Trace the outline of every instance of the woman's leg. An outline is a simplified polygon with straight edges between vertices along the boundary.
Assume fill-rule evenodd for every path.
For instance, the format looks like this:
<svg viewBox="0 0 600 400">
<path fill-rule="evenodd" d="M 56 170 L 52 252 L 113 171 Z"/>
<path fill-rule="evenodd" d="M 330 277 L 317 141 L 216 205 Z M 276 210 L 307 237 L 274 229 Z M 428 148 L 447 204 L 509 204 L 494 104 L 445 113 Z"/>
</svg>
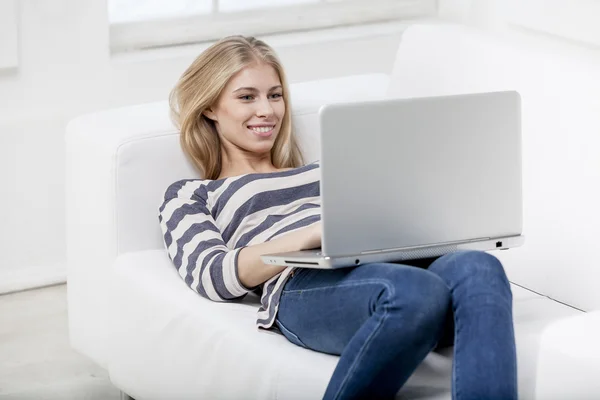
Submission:
<svg viewBox="0 0 600 400">
<path fill-rule="evenodd" d="M 446 255 L 437 259 L 427 269 L 441 277 L 450 289 L 451 293 L 455 328 L 453 378 L 453 399 L 459 400 L 478 399 L 499 399 L 508 400 L 517 398 L 517 372 L 515 344 L 512 313 L 512 296 L 510 285 L 500 262 L 497 258 L 487 253 L 478 251 L 464 251 Z"/>
<path fill-rule="evenodd" d="M 450 310 L 450 294 L 447 286 L 437 275 L 424 269 L 394 264 L 373 263 L 356 267 L 328 270 L 303 269 L 287 282 L 282 294 L 276 323 L 291 342 L 320 352 L 341 355 L 323 399 L 392 399 L 404 383 L 439 340 L 445 319 Z"/>
</svg>

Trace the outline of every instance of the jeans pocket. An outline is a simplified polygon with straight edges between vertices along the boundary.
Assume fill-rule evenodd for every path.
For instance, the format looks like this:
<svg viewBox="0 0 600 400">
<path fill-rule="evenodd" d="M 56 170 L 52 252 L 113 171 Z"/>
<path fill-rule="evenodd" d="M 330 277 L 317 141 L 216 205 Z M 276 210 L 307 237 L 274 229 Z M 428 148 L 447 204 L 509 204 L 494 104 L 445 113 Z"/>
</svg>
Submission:
<svg viewBox="0 0 600 400">
<path fill-rule="evenodd" d="M 275 323 L 278 327 L 284 336 L 292 343 L 296 345 L 304 348 L 308 348 L 298 337 L 298 336 L 284 326 L 279 319 L 275 318 Z"/>
<path fill-rule="evenodd" d="M 296 267 L 295 272 L 294 270 L 294 275 L 290 276 L 287 281 L 284 288 L 284 292 L 287 290 L 296 290 L 301 282 L 306 279 L 306 275 L 310 273 L 313 270 L 309 268 Z"/>
</svg>

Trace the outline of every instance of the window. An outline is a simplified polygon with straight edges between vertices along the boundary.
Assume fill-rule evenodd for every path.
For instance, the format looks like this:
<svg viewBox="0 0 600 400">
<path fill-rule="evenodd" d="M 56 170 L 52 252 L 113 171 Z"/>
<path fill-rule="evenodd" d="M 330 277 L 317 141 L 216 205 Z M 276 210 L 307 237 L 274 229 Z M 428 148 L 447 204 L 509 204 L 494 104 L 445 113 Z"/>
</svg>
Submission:
<svg viewBox="0 0 600 400">
<path fill-rule="evenodd" d="M 368 23 L 435 15 L 437 0 L 195 0 L 172 0 L 168 2 L 159 0 L 108 0 L 111 43 L 113 52 L 143 49 L 209 41 L 233 34 L 262 35 Z"/>
<path fill-rule="evenodd" d="M 13 69 L 18 67 L 18 51 L 17 4 L 17 0 L 6 0 L 4 1 L 0 1 L 0 70 L 5 69 Z"/>
</svg>

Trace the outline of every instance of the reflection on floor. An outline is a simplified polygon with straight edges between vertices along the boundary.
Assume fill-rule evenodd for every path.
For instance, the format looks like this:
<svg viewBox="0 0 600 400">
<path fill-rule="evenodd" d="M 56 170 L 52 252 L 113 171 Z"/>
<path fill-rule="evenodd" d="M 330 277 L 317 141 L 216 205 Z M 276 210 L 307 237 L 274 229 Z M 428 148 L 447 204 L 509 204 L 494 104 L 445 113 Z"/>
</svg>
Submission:
<svg viewBox="0 0 600 400">
<path fill-rule="evenodd" d="M 120 398 L 120 393 L 110 382 L 107 372 L 70 348 L 68 341 L 67 318 L 66 285 L 56 286 L 0 296 L 0 400 L 7 400 L 72 400 L 116 400 Z"/>
</svg>

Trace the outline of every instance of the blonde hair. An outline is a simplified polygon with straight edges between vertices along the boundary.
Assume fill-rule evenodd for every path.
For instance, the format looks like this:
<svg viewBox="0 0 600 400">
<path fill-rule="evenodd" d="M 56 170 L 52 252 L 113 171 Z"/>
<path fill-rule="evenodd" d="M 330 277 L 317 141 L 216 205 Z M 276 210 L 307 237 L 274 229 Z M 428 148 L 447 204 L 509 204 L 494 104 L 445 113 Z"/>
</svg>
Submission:
<svg viewBox="0 0 600 400">
<path fill-rule="evenodd" d="M 275 68 L 281 82 L 286 111 L 279 132 L 271 151 L 271 161 L 276 168 L 294 168 L 302 165 L 304 161 L 292 128 L 288 83 L 281 63 L 272 48 L 262 41 L 253 37 L 229 36 L 218 41 L 199 55 L 182 75 L 171 92 L 169 98 L 172 120 L 181 132 L 180 141 L 183 150 L 205 179 L 217 179 L 221 171 L 221 142 L 213 121 L 206 117 L 203 112 L 216 102 L 225 86 L 233 76 L 247 66 L 255 62 L 265 63 Z"/>
</svg>

